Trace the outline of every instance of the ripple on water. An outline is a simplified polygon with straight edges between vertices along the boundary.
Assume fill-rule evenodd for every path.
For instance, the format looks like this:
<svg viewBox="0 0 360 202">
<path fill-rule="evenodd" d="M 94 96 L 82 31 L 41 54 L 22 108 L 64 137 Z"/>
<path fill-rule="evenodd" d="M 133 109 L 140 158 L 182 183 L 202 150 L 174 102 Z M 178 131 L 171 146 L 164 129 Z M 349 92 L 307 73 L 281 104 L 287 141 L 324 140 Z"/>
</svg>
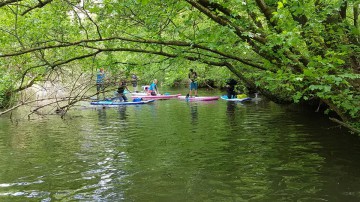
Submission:
<svg viewBox="0 0 360 202">
<path fill-rule="evenodd" d="M 18 127 L 2 124 L 0 147 L 0 200 L 14 199 L 18 201 L 26 201 L 33 198 L 38 201 L 123 201 L 287 201 L 310 201 L 338 199 L 342 201 L 356 201 L 359 197 L 360 176 L 358 171 L 360 159 L 360 145 L 359 138 L 343 135 L 325 119 L 311 118 L 306 114 L 296 111 L 289 113 L 288 109 L 274 104 L 261 101 L 257 103 L 231 104 L 222 101 L 207 103 L 189 103 L 176 100 L 167 100 L 139 107 L 133 107 L 75 111 L 81 116 L 66 120 L 55 119 L 25 122 Z"/>
</svg>

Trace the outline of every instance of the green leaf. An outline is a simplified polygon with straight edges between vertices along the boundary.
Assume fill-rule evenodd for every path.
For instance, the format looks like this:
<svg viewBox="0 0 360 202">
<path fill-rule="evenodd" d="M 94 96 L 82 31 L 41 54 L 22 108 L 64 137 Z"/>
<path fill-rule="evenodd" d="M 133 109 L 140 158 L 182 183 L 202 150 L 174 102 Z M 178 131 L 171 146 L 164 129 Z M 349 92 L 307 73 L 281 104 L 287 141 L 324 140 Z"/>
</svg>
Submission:
<svg viewBox="0 0 360 202">
<path fill-rule="evenodd" d="M 279 1 L 278 3 L 277 1 L 278 5 L 277 8 L 280 9 L 284 7 L 283 3 Z"/>
</svg>

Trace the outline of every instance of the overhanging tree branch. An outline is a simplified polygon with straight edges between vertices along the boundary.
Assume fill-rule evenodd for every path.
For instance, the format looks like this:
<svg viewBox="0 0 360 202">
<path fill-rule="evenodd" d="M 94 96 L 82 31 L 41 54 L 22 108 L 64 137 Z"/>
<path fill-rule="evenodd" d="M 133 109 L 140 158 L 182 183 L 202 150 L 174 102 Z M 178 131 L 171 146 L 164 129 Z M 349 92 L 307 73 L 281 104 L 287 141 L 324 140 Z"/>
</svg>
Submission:
<svg viewBox="0 0 360 202">
<path fill-rule="evenodd" d="M 9 5 L 13 3 L 17 3 L 23 1 L 21 0 L 6 0 L 8 1 L 4 1 L 0 2 L 0 8 L 4 6 Z"/>
<path fill-rule="evenodd" d="M 100 39 L 102 39 L 102 37 L 99 26 L 98 25 L 93 19 L 89 13 L 85 8 L 82 8 L 76 5 L 75 5 L 69 1 L 67 0 L 66 1 L 67 3 L 73 7 L 74 7 L 80 11 L 81 11 L 81 13 L 85 14 L 88 19 L 95 25 L 97 33 Z M 77 11 L 74 10 L 74 11 L 76 14 L 77 16 Z M 81 21 L 80 19 L 79 22 Z"/>
<path fill-rule="evenodd" d="M 252 40 L 256 40 L 258 42 L 262 44 L 264 44 L 266 43 L 266 39 L 255 34 L 251 37 L 244 35 L 245 30 L 244 30 L 238 26 L 234 25 L 232 22 L 225 18 L 212 13 L 211 9 L 202 5 L 202 4 L 197 1 L 191 0 L 186 0 L 187 2 L 193 6 L 206 15 L 214 21 L 223 26 L 230 26 L 234 28 L 236 32 L 237 36 L 241 38 L 249 43 L 253 43 Z M 228 13 L 231 11 L 227 10 L 225 12 L 225 8 L 222 8 L 222 10 L 226 13 Z M 209 3 L 203 3 L 206 5 L 212 5 Z M 205 2 L 205 0 L 200 1 L 203 2 Z"/>
<path fill-rule="evenodd" d="M 47 0 L 43 2 L 40 0 L 38 0 L 39 3 L 33 7 L 30 8 L 23 12 L 21 15 L 24 15 L 33 10 L 37 8 L 41 8 L 48 4 L 52 2 L 54 0 Z"/>
<path fill-rule="evenodd" d="M 265 45 L 267 41 L 264 37 L 259 36 L 258 37 L 256 33 L 249 34 L 245 34 L 245 30 L 244 30 L 227 19 L 223 17 L 213 13 L 212 12 L 211 8 L 204 7 L 204 6 L 197 1 L 191 0 L 186 0 L 187 2 L 196 8 L 201 12 L 206 15 L 215 22 L 223 26 L 228 26 L 234 29 L 234 33 L 242 40 L 247 43 L 251 46 L 253 51 L 261 57 L 265 59 L 270 63 L 277 63 L 274 65 L 279 66 L 281 66 L 281 61 L 277 58 L 272 56 L 267 52 L 261 50 L 260 45 Z M 206 0 L 202 0 L 201 2 L 205 1 Z M 208 4 L 204 4 L 206 5 L 210 4 L 209 2 Z"/>
<path fill-rule="evenodd" d="M 276 25 L 276 23 L 274 19 L 272 19 L 273 15 L 273 10 L 269 7 L 267 5 L 264 1 L 265 0 L 255 0 L 256 3 L 261 11 L 264 15 L 268 22 L 268 24 L 272 25 L 272 27 L 275 27 Z"/>
<path fill-rule="evenodd" d="M 149 44 L 153 44 L 173 46 L 182 47 L 196 48 L 216 54 L 224 57 L 230 59 L 236 60 L 242 63 L 258 69 L 265 70 L 270 70 L 265 68 L 261 65 L 255 63 L 241 58 L 234 55 L 222 52 L 197 44 L 190 43 L 179 41 L 161 41 L 151 40 L 135 39 L 120 37 L 113 37 L 109 38 L 89 40 L 83 40 L 76 42 L 63 42 L 62 44 L 46 46 L 33 48 L 17 52 L 0 55 L 0 57 L 7 57 L 16 56 L 37 51 L 41 50 L 50 49 L 61 48 L 75 46 L 80 46 L 99 50 L 104 51 L 114 51 L 110 49 L 103 49 L 93 46 L 88 45 L 86 44 L 101 42 L 118 40 L 138 43 Z M 125 48 L 120 51 L 137 52 L 142 52 L 146 53 L 148 51 L 144 50 L 138 49 Z M 84 58 L 92 56 L 99 53 L 92 53 L 94 54 L 85 55 Z M 64 63 L 58 63 L 61 65 L 71 61 L 64 61 Z M 82 57 L 78 58 L 74 58 L 72 61 L 78 59 L 82 59 Z M 270 71 L 275 71 L 274 69 Z"/>
</svg>

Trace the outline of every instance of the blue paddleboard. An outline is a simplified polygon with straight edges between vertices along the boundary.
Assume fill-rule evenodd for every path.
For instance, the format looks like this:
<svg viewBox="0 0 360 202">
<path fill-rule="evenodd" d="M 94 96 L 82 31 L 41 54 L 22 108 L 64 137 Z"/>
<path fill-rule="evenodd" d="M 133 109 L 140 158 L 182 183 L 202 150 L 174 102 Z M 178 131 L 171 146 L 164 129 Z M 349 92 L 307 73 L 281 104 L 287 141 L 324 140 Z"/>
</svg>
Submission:
<svg viewBox="0 0 360 202">
<path fill-rule="evenodd" d="M 97 105 L 108 106 L 112 106 L 129 105 L 138 105 L 150 103 L 156 101 L 154 100 L 147 100 L 132 102 L 123 102 L 109 101 L 103 100 L 105 101 L 98 101 L 90 102 L 91 105 Z"/>
<path fill-rule="evenodd" d="M 227 95 L 223 95 L 222 94 L 221 99 L 228 101 L 241 102 L 251 100 L 251 98 L 250 97 L 242 98 L 233 98 L 229 99 Z"/>
</svg>

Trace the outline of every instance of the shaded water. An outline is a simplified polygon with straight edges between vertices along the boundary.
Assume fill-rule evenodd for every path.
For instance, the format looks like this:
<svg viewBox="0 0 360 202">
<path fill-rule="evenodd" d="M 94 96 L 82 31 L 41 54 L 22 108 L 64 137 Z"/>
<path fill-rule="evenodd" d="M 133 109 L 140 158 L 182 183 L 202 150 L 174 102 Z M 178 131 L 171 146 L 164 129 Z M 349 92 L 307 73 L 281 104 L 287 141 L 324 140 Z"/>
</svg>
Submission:
<svg viewBox="0 0 360 202">
<path fill-rule="evenodd" d="M 360 139 L 356 136 L 347 134 L 325 118 L 311 112 L 302 111 L 265 101 L 236 104 L 223 101 L 190 103 L 176 100 L 157 101 L 149 105 L 108 108 L 73 110 L 65 121 L 55 116 L 42 120 L 22 121 L 17 124 L 11 123 L 7 117 L 0 118 L 0 201 L 200 201 L 360 201 Z"/>
</svg>

